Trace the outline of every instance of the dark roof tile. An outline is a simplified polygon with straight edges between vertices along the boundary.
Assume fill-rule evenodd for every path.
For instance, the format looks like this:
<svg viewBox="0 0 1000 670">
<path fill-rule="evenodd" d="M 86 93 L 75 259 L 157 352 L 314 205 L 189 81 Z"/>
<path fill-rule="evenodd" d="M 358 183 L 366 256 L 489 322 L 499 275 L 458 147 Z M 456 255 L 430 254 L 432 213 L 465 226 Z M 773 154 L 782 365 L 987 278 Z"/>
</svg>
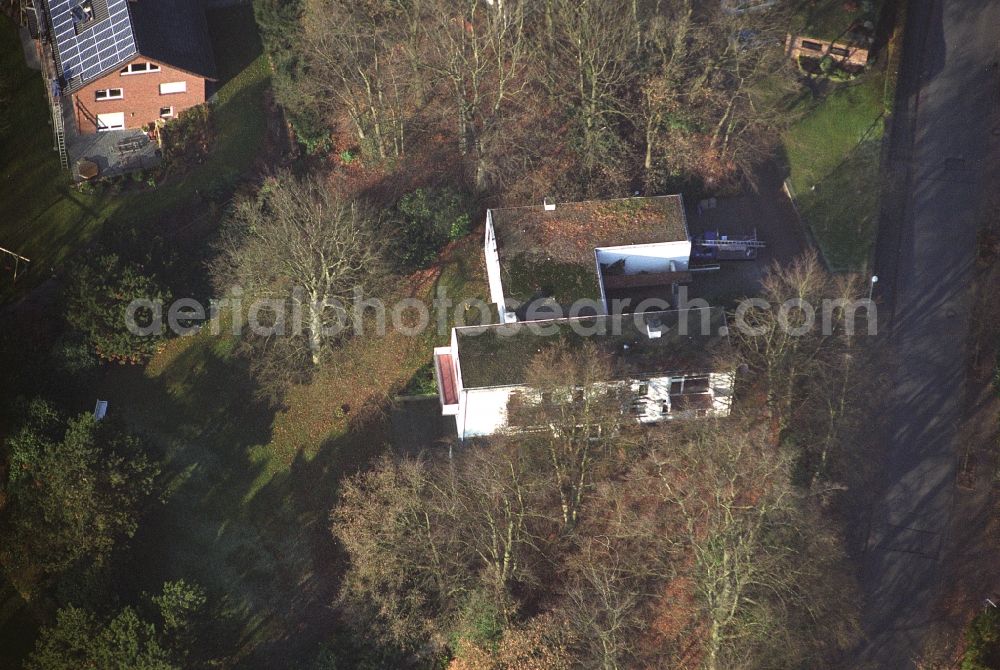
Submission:
<svg viewBox="0 0 1000 670">
<path fill-rule="evenodd" d="M 139 54 L 169 66 L 175 67 L 209 79 L 216 78 L 216 68 L 203 7 L 198 0 L 139 0 L 129 3 Z"/>
</svg>

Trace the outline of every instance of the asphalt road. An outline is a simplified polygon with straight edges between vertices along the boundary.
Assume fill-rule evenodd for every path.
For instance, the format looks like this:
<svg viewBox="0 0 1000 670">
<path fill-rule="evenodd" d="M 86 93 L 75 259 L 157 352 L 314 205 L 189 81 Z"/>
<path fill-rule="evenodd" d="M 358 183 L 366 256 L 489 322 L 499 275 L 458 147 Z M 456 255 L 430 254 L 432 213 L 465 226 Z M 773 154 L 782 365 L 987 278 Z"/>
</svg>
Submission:
<svg viewBox="0 0 1000 670">
<path fill-rule="evenodd" d="M 970 310 L 969 285 L 974 261 L 976 233 L 988 190 L 1000 188 L 994 170 L 1000 125 L 1000 69 L 991 65 L 1000 59 L 1000 0 L 910 0 L 897 111 L 891 139 L 887 174 L 897 176 L 885 207 L 876 252 L 875 270 L 883 303 L 879 326 L 889 328 L 892 382 L 882 427 L 885 435 L 885 457 L 880 475 L 884 488 L 874 506 L 861 581 L 867 598 L 863 624 L 867 640 L 851 667 L 912 668 L 932 621 L 943 547 L 947 546 L 956 470 L 955 446 L 956 428 L 961 419 Z"/>
</svg>

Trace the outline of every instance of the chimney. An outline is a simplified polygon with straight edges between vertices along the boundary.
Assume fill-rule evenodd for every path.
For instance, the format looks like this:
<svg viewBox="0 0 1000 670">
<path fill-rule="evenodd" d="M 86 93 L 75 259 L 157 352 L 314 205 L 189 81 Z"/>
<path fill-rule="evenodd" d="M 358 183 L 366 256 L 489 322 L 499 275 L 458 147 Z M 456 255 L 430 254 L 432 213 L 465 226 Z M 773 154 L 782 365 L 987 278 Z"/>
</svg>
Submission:
<svg viewBox="0 0 1000 670">
<path fill-rule="evenodd" d="M 653 317 L 646 320 L 646 329 L 649 339 L 656 339 L 662 337 L 663 327 L 662 321 L 658 318 Z"/>
<path fill-rule="evenodd" d="M 549 197 L 545 197 L 543 201 L 545 211 L 554 211 L 556 208 L 556 203 L 554 198 Z"/>
</svg>

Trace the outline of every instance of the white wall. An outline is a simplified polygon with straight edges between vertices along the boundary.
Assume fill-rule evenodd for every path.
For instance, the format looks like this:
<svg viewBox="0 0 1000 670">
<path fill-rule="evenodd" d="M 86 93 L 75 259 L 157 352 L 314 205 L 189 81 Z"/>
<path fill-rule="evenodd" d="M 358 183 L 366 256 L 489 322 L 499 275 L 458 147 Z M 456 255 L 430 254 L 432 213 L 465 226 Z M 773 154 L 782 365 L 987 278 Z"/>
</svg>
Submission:
<svg viewBox="0 0 1000 670">
<path fill-rule="evenodd" d="M 456 428 L 460 439 L 490 435 L 500 432 L 507 427 L 507 408 L 511 395 L 522 387 L 513 386 L 461 390 L 459 396 L 459 408 L 456 417 Z M 663 407 L 669 403 L 669 392 L 672 379 L 680 380 L 682 376 L 672 377 L 664 376 L 641 380 L 632 380 L 629 384 L 632 393 L 638 398 L 641 385 L 645 384 L 647 389 L 644 397 L 648 399 L 644 413 L 635 417 L 640 423 L 654 423 L 670 418 L 683 418 L 679 415 L 664 414 Z M 714 407 L 709 413 L 714 416 L 729 416 L 731 409 L 734 373 L 709 373 L 709 384 L 714 394 Z"/>
<path fill-rule="evenodd" d="M 691 250 L 691 243 L 687 241 L 669 242 L 627 246 L 597 248 L 596 252 L 598 264 L 610 264 L 625 259 L 625 275 L 636 274 L 642 272 L 671 272 L 670 261 L 675 263 L 674 271 L 687 271 Z"/>
<path fill-rule="evenodd" d="M 671 380 L 670 376 L 666 376 L 639 381 L 631 381 L 631 390 L 636 397 L 640 397 L 639 392 L 642 385 L 647 385 L 647 391 L 643 397 L 649 399 L 645 407 L 645 412 L 637 416 L 638 421 L 645 423 L 655 422 L 663 419 L 663 405 L 669 403 L 669 393 Z"/>
<path fill-rule="evenodd" d="M 730 414 L 734 389 L 735 374 L 731 372 L 724 373 L 713 373 L 709 375 L 709 382 L 714 394 L 714 407 L 712 414 L 716 416 L 727 416 Z"/>
<path fill-rule="evenodd" d="M 507 426 L 507 406 L 511 395 L 517 387 L 499 387 L 495 388 L 471 389 L 463 390 L 460 395 L 460 407 L 456 419 L 456 425 L 459 438 L 464 439 L 472 437 L 490 435 L 500 431 Z"/>
<path fill-rule="evenodd" d="M 487 210 L 485 227 L 484 254 L 490 291 L 490 299 L 497 305 L 500 316 L 501 322 L 505 322 L 503 305 L 505 301 L 502 285 L 497 243 L 494 230 L 491 211 Z"/>
</svg>

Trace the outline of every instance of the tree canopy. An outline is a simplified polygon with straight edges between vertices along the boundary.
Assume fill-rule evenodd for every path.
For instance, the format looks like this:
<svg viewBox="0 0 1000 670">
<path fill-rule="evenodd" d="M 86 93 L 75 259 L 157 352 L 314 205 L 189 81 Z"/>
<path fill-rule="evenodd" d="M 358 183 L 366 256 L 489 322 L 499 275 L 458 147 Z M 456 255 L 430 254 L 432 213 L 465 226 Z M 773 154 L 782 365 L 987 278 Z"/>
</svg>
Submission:
<svg viewBox="0 0 1000 670">
<path fill-rule="evenodd" d="M 744 419 L 710 420 L 623 435 L 584 454 L 564 441 L 535 444 L 520 436 L 494 440 L 457 451 L 452 459 L 432 454 L 384 462 L 346 482 L 333 516 L 333 530 L 351 557 L 341 601 L 361 630 L 416 653 L 432 648 L 454 657 L 456 667 L 505 667 L 503 658 L 550 658 L 553 667 L 677 667 L 697 661 L 710 668 L 815 667 L 856 639 L 854 586 L 842 567 L 836 532 L 825 523 L 813 502 L 792 482 L 792 454 L 770 441 L 766 427 Z M 574 426 L 578 419 L 553 417 L 553 426 Z M 574 515 L 568 524 L 567 499 Z"/>
<path fill-rule="evenodd" d="M 259 333 L 250 337 L 280 361 L 277 366 L 295 369 L 304 363 L 319 365 L 329 347 L 349 332 L 355 313 L 348 307 L 357 290 L 363 295 L 374 288 L 387 272 L 383 253 L 388 241 L 362 203 L 340 198 L 314 177 L 301 181 L 286 173 L 267 180 L 256 195 L 238 200 L 220 241 L 215 283 L 219 295 L 227 295 L 235 288 L 242 292 L 244 305 L 251 306 L 254 301 L 265 301 L 268 309 L 257 313 L 258 323 L 280 337 L 265 338 Z"/>
<path fill-rule="evenodd" d="M 111 617 L 102 617 L 89 610 L 74 606 L 63 607 L 57 612 L 55 624 L 42 629 L 33 651 L 24 665 L 25 670 L 79 670 L 83 668 L 98 668 L 110 670 L 178 670 L 192 667 L 189 663 L 191 649 L 195 643 L 190 633 L 178 637 L 178 631 L 191 631 L 197 627 L 206 600 L 203 588 L 180 580 L 165 583 L 161 594 L 149 599 L 154 610 L 147 619 L 134 607 L 125 607 Z"/>
<path fill-rule="evenodd" d="M 100 253 L 75 265 L 71 271 L 66 289 L 66 317 L 71 327 L 83 334 L 92 349 L 101 359 L 122 363 L 140 363 L 152 356 L 160 345 L 166 332 L 151 328 L 148 334 L 127 328 L 129 314 L 140 329 L 153 324 L 153 312 L 148 305 L 158 302 L 163 305 L 169 302 L 169 295 L 154 276 L 146 274 L 138 264 L 122 261 L 116 254 Z M 138 309 L 128 310 L 133 300 L 147 301 Z"/>
<path fill-rule="evenodd" d="M 766 157 L 789 116 L 788 96 L 793 89 L 794 72 L 780 45 L 790 24 L 784 2 L 759 11 L 729 15 L 718 5 L 675 0 L 653 3 L 563 0 L 484 2 L 478 0 L 344 3 L 338 0 L 308 0 L 286 4 L 257 0 L 258 15 L 263 21 L 268 48 L 278 66 L 276 77 L 277 94 L 305 145 L 315 148 L 318 127 L 343 139 L 349 132 L 364 154 L 378 162 L 394 162 L 406 156 L 443 163 L 477 192 L 538 197 L 557 191 L 561 196 L 619 191 L 637 181 L 654 190 L 681 176 L 719 184 L 752 176 L 752 167 Z M 281 31 L 300 31 L 301 40 L 291 40 Z"/>
<path fill-rule="evenodd" d="M 88 413 L 66 420 L 48 403 L 36 400 L 29 404 L 23 425 L 5 441 L 10 466 L 4 488 L 9 500 L 2 519 L 10 531 L 4 549 L 17 564 L 34 566 L 51 573 L 63 570 L 82 558 L 100 564 L 117 544 L 135 533 L 142 507 L 152 492 L 158 467 L 148 456 L 141 441 L 111 418 L 98 422 Z"/>
</svg>

